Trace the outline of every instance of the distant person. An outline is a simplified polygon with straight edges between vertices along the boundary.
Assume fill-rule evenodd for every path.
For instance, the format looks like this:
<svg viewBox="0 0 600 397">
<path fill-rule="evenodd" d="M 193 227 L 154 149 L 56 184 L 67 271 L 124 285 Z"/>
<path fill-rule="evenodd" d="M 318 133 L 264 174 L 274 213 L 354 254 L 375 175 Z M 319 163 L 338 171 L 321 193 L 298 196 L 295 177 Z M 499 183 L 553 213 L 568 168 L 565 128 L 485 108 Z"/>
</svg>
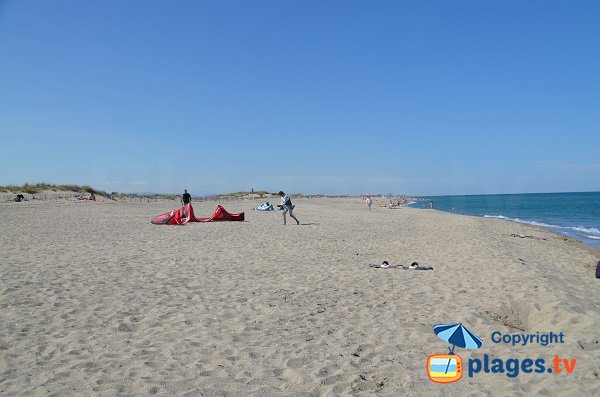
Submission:
<svg viewBox="0 0 600 397">
<path fill-rule="evenodd" d="M 429 208 L 432 209 L 433 209 L 433 201 L 430 201 Z"/>
<path fill-rule="evenodd" d="M 366 203 L 370 211 L 371 211 L 372 204 L 373 202 L 371 196 L 367 196 L 366 201 Z"/>
<path fill-rule="evenodd" d="M 191 196 L 188 192 L 187 189 L 184 189 L 184 193 L 181 197 L 181 201 L 183 207 L 184 206 L 187 204 L 190 204 L 192 200 Z"/>
<path fill-rule="evenodd" d="M 289 196 L 282 191 L 281 190 L 278 194 L 281 198 L 281 204 L 283 208 L 283 217 L 284 225 L 286 225 L 286 214 L 289 212 L 290 217 L 294 219 L 297 223 L 299 225 L 301 224 L 300 223 L 298 219 L 293 215 L 293 210 L 294 206 Z"/>
<path fill-rule="evenodd" d="M 89 197 L 88 200 L 95 201 L 96 201 L 96 198 L 94 193 L 92 192 Z"/>
<path fill-rule="evenodd" d="M 180 199 L 183 207 L 182 208 L 181 213 L 182 211 L 182 219 L 187 219 L 185 210 L 185 206 L 188 204 L 191 204 L 192 198 L 191 200 L 191 196 L 188 192 L 187 189 L 184 189 L 184 193 L 181 197 Z"/>
</svg>

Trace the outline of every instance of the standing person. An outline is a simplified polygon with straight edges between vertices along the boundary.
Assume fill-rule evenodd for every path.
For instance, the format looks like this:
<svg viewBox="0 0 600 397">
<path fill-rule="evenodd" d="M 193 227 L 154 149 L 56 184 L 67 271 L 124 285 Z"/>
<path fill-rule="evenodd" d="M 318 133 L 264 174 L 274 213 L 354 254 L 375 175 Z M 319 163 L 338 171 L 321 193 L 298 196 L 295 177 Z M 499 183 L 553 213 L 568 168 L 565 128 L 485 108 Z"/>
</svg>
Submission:
<svg viewBox="0 0 600 397">
<path fill-rule="evenodd" d="M 191 196 L 188 192 L 187 189 L 184 189 L 184 193 L 181 197 L 181 202 L 183 207 L 184 206 L 191 203 Z"/>
<path fill-rule="evenodd" d="M 281 204 L 283 207 L 283 217 L 284 225 L 286 225 L 286 213 L 290 212 L 289 213 L 291 218 L 292 218 L 296 221 L 299 226 L 301 224 L 300 223 L 298 219 L 293 215 L 293 211 L 294 205 L 293 205 L 289 196 L 282 191 L 278 193 L 281 198 Z"/>
<path fill-rule="evenodd" d="M 433 201 L 430 201 L 429 208 L 432 209 L 433 209 Z"/>
<path fill-rule="evenodd" d="M 370 195 L 368 197 L 367 195 L 366 203 L 370 211 L 371 211 L 371 207 L 373 202 Z"/>
<path fill-rule="evenodd" d="M 188 192 L 187 189 L 184 189 L 184 193 L 181 197 L 182 208 L 181 213 L 182 211 L 182 219 L 187 219 L 188 214 L 186 214 L 185 207 L 187 204 L 191 204 L 191 196 Z"/>
</svg>

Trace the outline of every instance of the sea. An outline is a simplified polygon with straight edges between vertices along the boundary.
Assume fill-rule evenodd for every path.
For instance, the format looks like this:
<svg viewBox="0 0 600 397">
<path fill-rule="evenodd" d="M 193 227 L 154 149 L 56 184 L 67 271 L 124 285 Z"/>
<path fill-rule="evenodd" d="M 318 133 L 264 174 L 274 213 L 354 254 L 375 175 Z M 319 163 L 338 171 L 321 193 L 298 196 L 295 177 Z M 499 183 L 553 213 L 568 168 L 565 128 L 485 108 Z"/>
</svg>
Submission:
<svg viewBox="0 0 600 397">
<path fill-rule="evenodd" d="M 587 244 L 600 248 L 600 192 L 576 192 L 572 193 L 541 193 L 519 194 L 467 195 L 418 197 L 417 201 L 409 205 L 415 208 L 429 208 L 429 203 L 433 200 L 433 208 L 439 210 L 453 213 L 491 218 L 538 226 L 575 238 Z"/>
</svg>

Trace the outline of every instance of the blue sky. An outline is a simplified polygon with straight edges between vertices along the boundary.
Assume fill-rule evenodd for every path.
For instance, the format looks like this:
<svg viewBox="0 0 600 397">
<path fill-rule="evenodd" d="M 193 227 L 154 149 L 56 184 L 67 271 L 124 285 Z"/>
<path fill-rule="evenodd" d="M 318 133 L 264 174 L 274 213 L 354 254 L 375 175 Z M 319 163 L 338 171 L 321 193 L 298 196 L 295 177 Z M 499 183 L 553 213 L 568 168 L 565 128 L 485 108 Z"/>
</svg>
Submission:
<svg viewBox="0 0 600 397">
<path fill-rule="evenodd" d="M 377 1 L 210 1 L 0 1 L 0 185 L 42 182 L 88 184 L 109 191 L 144 192 L 179 192 L 186 187 L 194 194 L 257 189 L 310 193 L 352 194 L 392 192 L 423 195 L 600 190 L 600 1 Z"/>
</svg>

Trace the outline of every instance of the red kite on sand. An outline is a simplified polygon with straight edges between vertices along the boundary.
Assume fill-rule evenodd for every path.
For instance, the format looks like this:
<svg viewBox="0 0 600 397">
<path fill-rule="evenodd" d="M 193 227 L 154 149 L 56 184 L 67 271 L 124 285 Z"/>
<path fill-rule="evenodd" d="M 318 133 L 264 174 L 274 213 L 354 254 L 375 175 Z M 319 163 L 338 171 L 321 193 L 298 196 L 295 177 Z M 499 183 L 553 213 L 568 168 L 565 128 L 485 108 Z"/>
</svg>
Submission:
<svg viewBox="0 0 600 397">
<path fill-rule="evenodd" d="M 196 218 L 191 204 L 185 204 L 184 208 L 180 208 L 158 216 L 152 219 L 151 223 L 155 224 L 176 225 L 181 225 L 190 222 L 201 222 L 224 221 L 244 221 L 244 212 L 237 214 L 232 214 L 228 212 L 220 205 L 218 205 L 213 215 L 209 218 Z"/>
</svg>

